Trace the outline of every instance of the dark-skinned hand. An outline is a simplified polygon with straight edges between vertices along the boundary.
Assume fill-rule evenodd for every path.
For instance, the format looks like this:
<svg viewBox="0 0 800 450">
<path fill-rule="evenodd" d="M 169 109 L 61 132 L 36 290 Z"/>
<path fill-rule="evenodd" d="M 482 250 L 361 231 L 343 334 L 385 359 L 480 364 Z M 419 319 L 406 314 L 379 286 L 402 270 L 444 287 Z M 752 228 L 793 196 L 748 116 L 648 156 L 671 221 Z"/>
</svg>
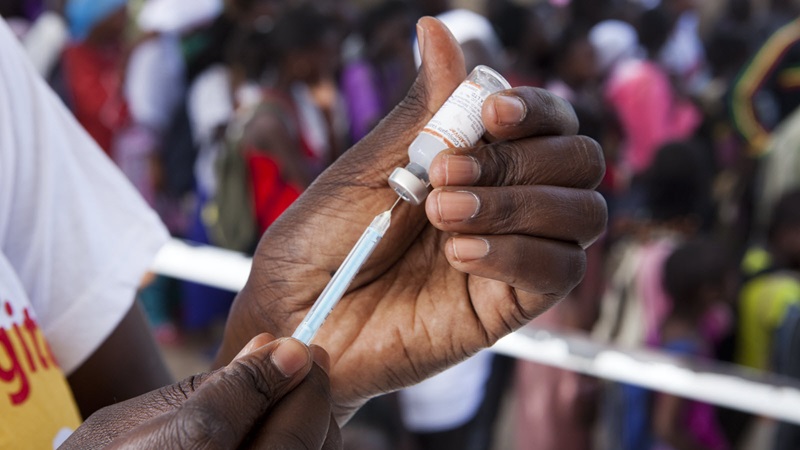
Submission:
<svg viewBox="0 0 800 450">
<path fill-rule="evenodd" d="M 117 449 L 163 448 L 224 449 L 234 448 L 335 450 L 342 446 L 339 428 L 332 414 L 329 381 L 326 372 L 329 362 L 328 355 L 318 346 L 307 347 L 294 339 L 275 340 L 272 335 L 265 333 L 254 337 L 227 366 L 216 371 L 191 377 L 180 382 L 103 409 L 94 414 L 62 445 L 62 449 L 112 448 Z"/>
<path fill-rule="evenodd" d="M 604 231 L 607 215 L 604 199 L 594 191 L 606 168 L 597 142 L 577 135 L 578 123 L 571 106 L 562 99 L 536 88 L 517 88 L 491 95 L 482 110 L 488 136 L 473 148 L 449 149 L 435 158 L 429 174 L 433 189 L 422 208 L 403 203 L 395 209 L 390 230 L 314 340 L 330 353 L 332 391 L 336 415 L 343 420 L 369 398 L 419 382 L 483 349 L 525 324 L 561 299 L 581 280 L 585 270 L 585 249 Z M 367 136 L 321 175 L 262 237 L 248 282 L 233 305 L 217 364 L 225 364 L 249 338 L 265 329 L 279 336 L 291 334 L 372 218 L 392 205 L 397 197 L 386 182 L 393 169 L 408 164 L 407 147 L 466 76 L 462 51 L 445 27 L 435 19 L 425 17 L 417 24 L 423 63 L 418 77 L 405 100 Z"/>
</svg>

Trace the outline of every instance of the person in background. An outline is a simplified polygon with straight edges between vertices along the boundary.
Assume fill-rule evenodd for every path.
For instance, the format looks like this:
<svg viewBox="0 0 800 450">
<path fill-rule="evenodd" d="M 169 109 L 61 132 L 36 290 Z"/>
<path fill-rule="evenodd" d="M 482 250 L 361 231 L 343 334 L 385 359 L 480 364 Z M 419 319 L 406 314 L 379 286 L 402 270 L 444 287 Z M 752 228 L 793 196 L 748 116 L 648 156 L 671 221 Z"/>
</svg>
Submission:
<svg viewBox="0 0 800 450">
<path fill-rule="evenodd" d="M 397 104 L 413 81 L 417 69 L 414 63 L 412 42 L 416 13 L 405 1 L 394 0 L 376 5 L 364 13 L 360 21 L 359 31 L 356 36 L 350 36 L 345 42 L 345 47 L 351 55 L 346 55 L 341 77 L 342 92 L 345 97 L 351 131 L 351 139 L 357 140 L 365 136 L 392 107 Z"/>
<path fill-rule="evenodd" d="M 647 55 L 646 59 L 633 58 L 618 62 L 612 67 L 604 89 L 604 97 L 617 117 L 622 131 L 623 144 L 617 163 L 616 173 L 620 179 L 619 183 L 623 188 L 619 209 L 629 215 L 635 215 L 642 205 L 642 180 L 661 146 L 668 142 L 690 138 L 702 120 L 698 109 L 686 100 L 680 97 L 673 87 L 667 73 L 657 62 L 657 58 L 671 31 L 669 19 L 659 8 L 642 13 L 638 27 L 639 40 Z"/>
<path fill-rule="evenodd" d="M 609 77 L 615 74 L 616 68 L 625 65 L 639 57 L 642 51 L 639 45 L 638 34 L 634 26 L 627 22 L 620 20 L 605 20 L 593 26 L 589 32 L 589 39 L 594 48 L 597 67 L 601 80 L 603 96 L 605 96 L 605 88 Z M 607 124 L 613 123 L 613 128 L 604 130 L 606 138 L 603 147 L 608 163 L 606 173 L 600 188 L 609 203 L 610 215 L 613 223 L 616 213 L 617 197 L 624 194 L 627 189 L 628 182 L 626 172 L 619 163 L 621 150 L 623 146 L 621 126 L 612 106 L 604 97 L 604 107 L 612 111 L 606 120 Z M 615 228 L 612 223 L 612 235 Z"/>
<path fill-rule="evenodd" d="M 115 141 L 119 133 L 130 125 L 131 118 L 123 91 L 123 73 L 125 61 L 125 32 L 127 24 L 127 0 L 67 0 L 65 11 L 72 41 L 65 50 L 63 56 L 63 69 L 68 100 L 77 119 L 98 144 L 112 159 L 116 156 L 114 150 Z"/>
<path fill-rule="evenodd" d="M 706 57 L 706 52 L 699 33 L 700 19 L 696 0 L 664 0 L 659 8 L 663 9 L 671 25 L 670 35 L 657 55 L 657 59 L 673 79 L 678 90 L 682 93 L 694 96 L 702 93 L 706 88 L 710 78 Z"/>
<path fill-rule="evenodd" d="M 724 246 L 706 237 L 697 237 L 678 246 L 665 262 L 663 277 L 664 289 L 671 299 L 671 309 L 661 327 L 658 347 L 670 353 L 689 358 L 713 358 L 715 341 L 705 334 L 705 320 L 708 314 L 719 308 L 729 308 L 737 287 L 736 268 Z M 651 417 L 651 428 L 657 448 L 665 447 L 678 450 L 691 449 L 726 450 L 730 448 L 716 418 L 715 409 L 712 405 L 687 400 L 666 393 L 654 393 Z"/>
<path fill-rule="evenodd" d="M 543 86 L 546 78 L 545 70 L 549 67 L 548 57 L 551 52 L 551 44 L 547 30 L 554 25 L 549 25 L 540 16 L 533 7 L 522 5 L 510 0 L 492 0 L 486 2 L 487 17 L 491 22 L 504 48 L 504 58 L 507 62 L 507 67 L 504 75 L 512 86 L 524 85 Z"/>
<path fill-rule="evenodd" d="M 221 12 L 222 4 L 221 0 L 204 0 L 189 2 L 178 0 L 147 0 L 134 18 L 140 35 L 133 44 L 125 73 L 125 95 L 133 123 L 122 135 L 118 142 L 117 163 L 147 201 L 155 209 L 173 237 L 186 237 L 194 205 L 190 194 L 194 189 L 192 164 L 196 155 L 185 111 L 186 89 L 186 64 L 182 44 L 187 35 L 204 26 Z M 138 297 L 144 307 L 158 343 L 175 345 L 181 338 L 176 307 L 180 300 L 177 291 L 178 282 L 168 277 L 158 276 L 148 286 L 140 291 Z"/>
<path fill-rule="evenodd" d="M 769 370 L 771 366 L 770 357 L 773 346 L 773 335 L 780 325 L 789 306 L 800 304 L 800 229 L 800 191 L 794 189 L 784 194 L 775 204 L 766 235 L 767 259 L 758 272 L 749 274 L 742 287 L 738 304 L 738 330 L 736 356 L 736 362 L 745 366 L 761 370 Z"/>
<path fill-rule="evenodd" d="M 345 114 L 335 77 L 338 66 L 338 53 L 339 33 L 334 18 L 309 5 L 285 10 L 266 40 L 273 45 L 273 80 L 265 81 L 260 100 L 251 106 L 241 108 L 231 128 L 236 132 L 238 127 L 241 137 L 230 145 L 246 163 L 253 210 L 259 236 L 281 215 L 321 171 L 333 162 L 343 148 L 346 132 Z"/>
<path fill-rule="evenodd" d="M 708 221 L 706 215 L 710 209 L 711 170 L 703 148 L 690 142 L 678 142 L 665 145 L 657 154 L 643 181 L 647 216 L 640 218 L 633 234 L 614 243 L 609 258 L 610 275 L 607 281 L 607 289 L 601 302 L 600 316 L 592 331 L 596 338 L 629 347 L 656 346 L 662 341 L 661 332 L 663 324 L 671 309 L 671 300 L 663 288 L 663 270 L 665 261 L 677 246 L 696 235 Z M 648 416 L 641 414 L 643 405 L 649 401 L 647 391 L 635 386 L 614 384 L 607 388 L 602 405 L 605 427 L 609 430 L 610 448 L 629 449 L 644 449 L 650 440 Z M 704 316 L 705 336 L 712 342 L 720 342 L 732 322 L 728 310 L 715 308 Z"/>
<path fill-rule="evenodd" d="M 206 26 L 184 38 L 184 47 L 187 51 L 186 71 L 187 81 L 185 124 L 191 133 L 196 157 L 192 161 L 195 204 L 186 236 L 189 240 L 252 253 L 257 235 L 241 246 L 233 249 L 216 238 L 215 231 L 220 219 L 220 214 L 215 202 L 220 192 L 220 158 L 228 149 L 227 131 L 238 109 L 245 109 L 259 102 L 261 93 L 259 82 L 264 70 L 266 48 L 262 46 L 255 51 L 254 44 L 263 44 L 263 38 L 273 29 L 285 5 L 284 0 L 227 0 L 218 16 Z M 190 333 L 210 331 L 214 338 L 211 345 L 215 346 L 219 339 L 217 330 L 224 321 L 234 296 L 231 292 L 184 280 L 181 284 L 181 326 Z M 236 220 L 244 216 L 237 215 L 228 218 Z"/>
<path fill-rule="evenodd" d="M 602 99 L 600 66 L 598 62 L 597 52 L 589 38 L 589 29 L 581 25 L 575 25 L 564 30 L 554 48 L 553 57 L 553 73 L 544 88 L 569 101 L 575 109 L 581 124 L 581 132 L 603 143 L 607 140 L 604 136 L 614 129 L 614 124 L 608 119 L 612 115 Z"/>
</svg>

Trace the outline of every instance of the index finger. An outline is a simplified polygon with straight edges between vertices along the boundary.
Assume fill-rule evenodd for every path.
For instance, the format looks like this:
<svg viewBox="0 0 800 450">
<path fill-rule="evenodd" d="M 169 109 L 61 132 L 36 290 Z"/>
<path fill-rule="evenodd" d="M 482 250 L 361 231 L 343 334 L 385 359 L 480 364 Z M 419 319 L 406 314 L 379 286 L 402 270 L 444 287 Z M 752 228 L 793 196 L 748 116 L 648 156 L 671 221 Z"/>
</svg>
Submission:
<svg viewBox="0 0 800 450">
<path fill-rule="evenodd" d="M 558 96 L 542 89 L 531 87 L 521 87 L 499 92 L 488 97 L 482 108 L 482 116 L 489 140 L 511 140 L 526 137 L 556 135 L 572 135 L 577 134 L 579 127 L 578 119 L 570 103 Z"/>
</svg>

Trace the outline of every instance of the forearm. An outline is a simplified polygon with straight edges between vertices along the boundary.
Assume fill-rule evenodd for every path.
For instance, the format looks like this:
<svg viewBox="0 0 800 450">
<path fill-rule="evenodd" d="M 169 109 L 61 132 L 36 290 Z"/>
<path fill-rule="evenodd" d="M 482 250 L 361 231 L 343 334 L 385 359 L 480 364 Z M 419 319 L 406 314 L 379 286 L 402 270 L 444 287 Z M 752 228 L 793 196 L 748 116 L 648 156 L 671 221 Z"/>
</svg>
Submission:
<svg viewBox="0 0 800 450">
<path fill-rule="evenodd" d="M 108 405 L 120 402 L 172 383 L 173 380 L 162 359 L 143 312 L 137 302 L 133 306 L 110 336 L 83 364 L 67 378 L 84 419 L 88 417 L 94 412 Z"/>
</svg>

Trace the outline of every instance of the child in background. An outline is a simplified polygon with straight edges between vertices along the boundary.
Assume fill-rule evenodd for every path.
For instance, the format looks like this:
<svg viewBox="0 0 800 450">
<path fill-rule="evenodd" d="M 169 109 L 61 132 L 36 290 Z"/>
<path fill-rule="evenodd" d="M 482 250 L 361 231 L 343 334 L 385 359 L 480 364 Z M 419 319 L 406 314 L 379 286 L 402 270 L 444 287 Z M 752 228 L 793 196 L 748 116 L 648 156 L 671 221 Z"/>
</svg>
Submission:
<svg viewBox="0 0 800 450">
<path fill-rule="evenodd" d="M 659 346 L 666 351 L 689 357 L 711 357 L 714 343 L 706 331 L 706 316 L 716 308 L 726 305 L 735 293 L 735 269 L 724 248 L 719 244 L 706 238 L 696 238 L 678 247 L 667 260 L 664 267 L 663 280 L 664 288 L 672 300 L 672 308 L 661 329 L 661 342 Z M 671 395 L 660 393 L 654 397 L 651 422 L 656 444 L 654 448 L 691 449 L 711 449 L 718 450 L 730 448 L 723 436 L 712 405 L 687 400 Z"/>
<path fill-rule="evenodd" d="M 772 216 L 767 231 L 767 252 L 763 254 L 763 261 L 761 269 L 750 277 L 744 284 L 739 298 L 738 309 L 739 318 L 737 334 L 736 363 L 761 370 L 771 369 L 770 361 L 773 345 L 773 335 L 780 326 L 789 307 L 793 305 L 800 305 L 800 237 L 800 190 L 794 190 L 787 193 L 778 200 L 772 212 Z M 745 265 L 753 262 L 746 260 L 752 258 L 752 252 L 745 261 Z"/>
<path fill-rule="evenodd" d="M 663 277 L 665 262 L 675 249 L 697 236 L 707 221 L 706 215 L 713 210 L 710 195 L 711 172 L 705 147 L 689 142 L 675 142 L 660 149 L 642 182 L 647 216 L 638 219 L 634 234 L 613 244 L 608 265 L 610 272 L 607 288 L 600 306 L 600 316 L 592 331 L 595 338 L 628 347 L 659 346 L 662 341 L 661 331 L 672 309 L 672 300 L 664 288 Z M 651 444 L 649 417 L 650 394 L 640 387 L 623 384 L 611 384 L 606 387 L 602 404 L 602 419 L 607 448 L 626 450 L 649 449 Z M 707 333 L 706 337 L 715 341 L 723 337 L 731 317 L 722 310 L 709 311 L 704 323 Z"/>
</svg>

